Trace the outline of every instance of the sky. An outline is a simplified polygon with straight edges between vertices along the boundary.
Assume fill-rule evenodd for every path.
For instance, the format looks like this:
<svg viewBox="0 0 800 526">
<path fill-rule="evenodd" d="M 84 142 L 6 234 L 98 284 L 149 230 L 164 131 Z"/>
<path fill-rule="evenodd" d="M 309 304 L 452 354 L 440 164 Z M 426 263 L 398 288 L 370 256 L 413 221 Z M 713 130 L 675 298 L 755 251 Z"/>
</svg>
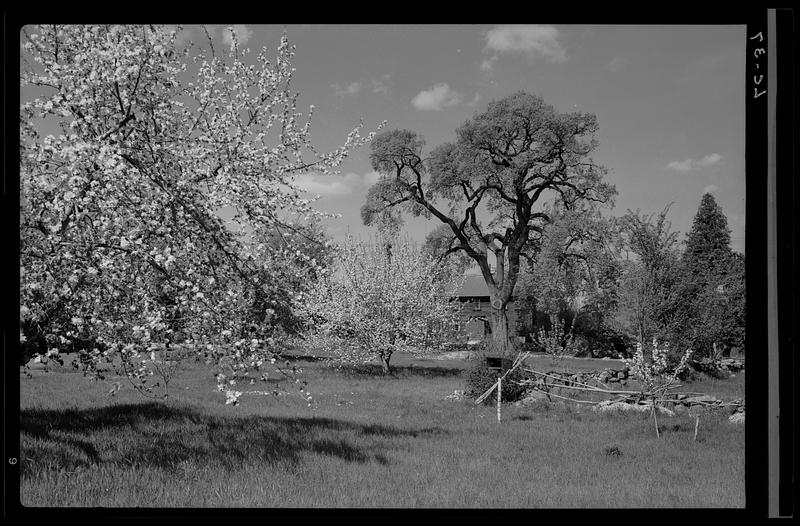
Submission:
<svg viewBox="0 0 800 526">
<path fill-rule="evenodd" d="M 442 143 L 456 140 L 455 129 L 492 102 L 522 90 L 536 94 L 561 112 L 582 111 L 597 115 L 599 145 L 592 158 L 610 170 L 606 180 L 617 187 L 616 205 L 608 214 L 621 215 L 628 209 L 654 214 L 672 202 L 668 219 L 684 239 L 704 192 L 711 192 L 727 216 L 733 250 L 744 252 L 745 187 L 744 158 L 745 26 L 585 25 L 536 25 L 514 26 L 468 25 L 236 25 L 237 39 L 256 54 L 264 45 L 273 57 L 284 29 L 295 48 L 293 90 L 299 92 L 298 110 L 305 112 L 314 104 L 311 139 L 324 152 L 339 147 L 356 124 L 364 122 L 364 133 L 375 130 L 382 121 L 387 121 L 385 129 L 409 129 L 426 138 L 426 152 Z M 325 223 L 332 238 L 340 241 L 347 232 L 364 237 L 375 232 L 361 224 L 360 212 L 368 187 L 378 179 L 369 162 L 369 148 L 354 150 L 336 176 L 304 175 L 296 182 L 312 195 L 319 194 L 318 209 L 341 214 L 341 218 Z M 420 241 L 439 224 L 437 220 L 416 219 L 406 221 L 405 232 L 414 240 Z M 231 43 L 224 26 L 206 26 L 218 49 Z M 204 43 L 207 37 L 199 26 L 186 26 L 179 38 Z"/>
</svg>

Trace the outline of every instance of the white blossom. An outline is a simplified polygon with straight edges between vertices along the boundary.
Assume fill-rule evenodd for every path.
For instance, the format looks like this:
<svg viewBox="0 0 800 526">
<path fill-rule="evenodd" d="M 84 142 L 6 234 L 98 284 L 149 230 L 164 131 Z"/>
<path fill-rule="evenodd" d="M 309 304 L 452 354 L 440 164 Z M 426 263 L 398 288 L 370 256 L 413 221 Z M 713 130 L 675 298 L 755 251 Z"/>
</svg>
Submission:
<svg viewBox="0 0 800 526">
<path fill-rule="evenodd" d="M 363 134 L 361 125 L 345 136 L 343 146 L 329 153 L 318 153 L 310 141 L 310 130 L 291 91 L 293 49 L 284 33 L 273 61 L 265 48 L 255 58 L 242 49 L 225 57 L 211 57 L 197 47 L 177 48 L 173 29 L 143 26 L 68 25 L 25 27 L 20 85 L 45 87 L 20 104 L 20 154 L 21 312 L 48 332 L 71 339 L 59 321 L 77 315 L 91 317 L 93 335 L 109 352 L 91 354 L 85 365 L 91 373 L 104 358 L 123 357 L 125 372 L 141 383 L 149 380 L 134 356 L 151 345 L 171 342 L 177 329 L 191 335 L 195 350 L 213 364 L 224 358 L 239 359 L 224 338 L 248 332 L 244 317 L 258 289 L 269 298 L 276 294 L 268 285 L 287 274 L 297 281 L 308 281 L 308 269 L 298 265 L 262 266 L 263 260 L 274 256 L 254 247 L 286 217 L 321 217 L 310 202 L 291 192 L 293 177 L 306 171 L 331 175 L 352 150 L 369 142 L 375 133 Z M 235 210 L 238 223 L 253 233 L 251 241 L 236 234 L 217 214 L 222 209 Z M 65 131 L 42 138 L 38 129 L 41 118 Z M 45 316 L 56 305 L 66 310 L 66 318 Z M 279 298 L 285 308 L 294 309 L 297 295 Z M 284 273 L 266 280 L 265 272 Z"/>
</svg>

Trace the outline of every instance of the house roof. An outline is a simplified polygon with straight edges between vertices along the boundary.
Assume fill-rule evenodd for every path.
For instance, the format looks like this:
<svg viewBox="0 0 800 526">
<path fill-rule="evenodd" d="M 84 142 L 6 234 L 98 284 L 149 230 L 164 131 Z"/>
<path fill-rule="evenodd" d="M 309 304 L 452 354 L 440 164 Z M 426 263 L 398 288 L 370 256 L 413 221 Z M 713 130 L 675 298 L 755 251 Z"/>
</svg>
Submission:
<svg viewBox="0 0 800 526">
<path fill-rule="evenodd" d="M 466 274 L 464 283 L 456 291 L 456 296 L 461 298 L 470 297 L 490 297 L 490 293 L 488 288 L 482 275 L 478 274 Z M 512 295 L 511 302 L 516 298 Z"/>
<path fill-rule="evenodd" d="M 463 284 L 456 291 L 457 296 L 462 297 L 471 297 L 480 296 L 487 297 L 491 295 L 482 275 L 472 274 L 468 274 Z"/>
</svg>

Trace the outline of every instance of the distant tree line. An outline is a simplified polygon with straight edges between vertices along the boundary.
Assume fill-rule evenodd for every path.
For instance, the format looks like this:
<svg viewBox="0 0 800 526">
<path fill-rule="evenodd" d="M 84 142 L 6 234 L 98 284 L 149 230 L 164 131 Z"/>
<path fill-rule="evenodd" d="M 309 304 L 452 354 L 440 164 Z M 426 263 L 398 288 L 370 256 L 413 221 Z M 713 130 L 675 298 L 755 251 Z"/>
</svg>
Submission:
<svg viewBox="0 0 800 526">
<path fill-rule="evenodd" d="M 744 256 L 730 248 L 730 233 L 724 213 L 711 194 L 705 193 L 682 248 L 667 218 L 669 205 L 659 213 L 647 215 L 631 210 L 619 218 L 603 219 L 596 215 L 563 214 L 545 230 L 541 247 L 536 260 L 524 270 L 517 296 L 534 316 L 534 325 L 549 327 L 551 316 L 571 325 L 580 351 L 588 355 L 627 354 L 638 340 L 646 343 L 655 338 L 667 344 L 675 357 L 691 346 L 697 358 L 727 355 L 732 351 L 744 352 L 745 328 L 745 293 Z"/>
</svg>

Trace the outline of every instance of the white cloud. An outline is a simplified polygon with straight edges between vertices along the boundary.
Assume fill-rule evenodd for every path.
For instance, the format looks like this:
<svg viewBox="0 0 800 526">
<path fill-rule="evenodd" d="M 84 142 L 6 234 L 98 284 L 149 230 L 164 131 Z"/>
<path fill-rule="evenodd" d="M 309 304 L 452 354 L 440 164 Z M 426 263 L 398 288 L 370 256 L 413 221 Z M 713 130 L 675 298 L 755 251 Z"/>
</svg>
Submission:
<svg viewBox="0 0 800 526">
<path fill-rule="evenodd" d="M 351 189 L 341 180 L 329 180 L 321 179 L 322 176 L 318 176 L 309 174 L 304 174 L 296 177 L 294 183 L 296 187 L 303 191 L 311 194 L 328 195 L 345 195 L 351 193 Z M 326 179 L 333 179 L 331 177 L 326 176 Z"/>
<path fill-rule="evenodd" d="M 229 46 L 232 45 L 232 39 L 231 28 L 235 34 L 239 46 L 244 46 L 249 40 L 253 34 L 253 31 L 249 29 L 246 25 L 241 24 L 237 24 L 224 29 L 222 30 L 222 40 L 224 44 Z"/>
<path fill-rule="evenodd" d="M 560 32 L 554 27 L 538 25 L 515 25 L 511 26 L 500 26 L 488 31 L 486 48 L 501 52 L 516 52 L 523 53 L 532 58 L 538 55 L 544 57 L 553 62 L 563 62 L 567 58 L 565 50 L 558 40 Z"/>
<path fill-rule="evenodd" d="M 709 185 L 704 188 L 702 193 L 704 194 L 708 193 L 712 193 L 718 190 L 719 189 L 718 186 L 711 184 L 713 185 Z"/>
<path fill-rule="evenodd" d="M 339 96 L 355 96 L 361 89 L 362 83 L 357 81 L 351 83 L 344 87 L 337 83 L 331 85 L 335 92 Z"/>
<path fill-rule="evenodd" d="M 474 97 L 470 102 L 466 103 L 466 105 L 470 107 L 474 107 L 479 101 L 481 97 L 479 93 L 476 93 Z"/>
<path fill-rule="evenodd" d="M 697 162 L 697 165 L 702 167 L 706 166 L 710 166 L 716 164 L 721 160 L 721 155 L 713 153 L 704 157 L 704 158 Z"/>
<path fill-rule="evenodd" d="M 693 162 L 691 159 L 687 159 L 683 161 L 676 161 L 670 162 L 667 166 L 667 168 L 683 173 L 685 173 L 691 170 L 693 166 Z"/>
<path fill-rule="evenodd" d="M 372 186 L 380 180 L 381 176 L 378 172 L 372 171 L 364 174 L 363 179 L 365 186 Z"/>
<path fill-rule="evenodd" d="M 321 196 L 329 196 L 348 195 L 359 189 L 366 188 L 376 183 L 381 175 L 374 171 L 361 175 L 351 172 L 342 176 L 336 175 L 302 174 L 295 177 L 294 181 L 294 185 L 301 190 L 310 194 L 317 194 Z"/>
<path fill-rule="evenodd" d="M 480 67 L 481 71 L 489 71 L 493 68 L 494 62 L 496 62 L 499 58 L 496 54 L 488 59 L 485 59 L 481 62 Z"/>
<path fill-rule="evenodd" d="M 428 90 L 424 90 L 417 94 L 412 100 L 414 107 L 420 110 L 427 111 L 440 111 L 447 107 L 459 104 L 462 100 L 462 96 L 458 93 L 450 88 L 447 83 L 438 83 Z"/>
<path fill-rule="evenodd" d="M 681 161 L 676 161 L 670 162 L 667 166 L 667 168 L 681 173 L 685 173 L 705 167 L 711 166 L 716 164 L 722 159 L 721 155 L 714 153 L 712 153 L 699 160 L 688 159 Z"/>
<path fill-rule="evenodd" d="M 390 82 L 390 74 L 384 74 L 378 79 L 371 79 L 373 93 L 381 93 L 388 94 Z"/>
</svg>

